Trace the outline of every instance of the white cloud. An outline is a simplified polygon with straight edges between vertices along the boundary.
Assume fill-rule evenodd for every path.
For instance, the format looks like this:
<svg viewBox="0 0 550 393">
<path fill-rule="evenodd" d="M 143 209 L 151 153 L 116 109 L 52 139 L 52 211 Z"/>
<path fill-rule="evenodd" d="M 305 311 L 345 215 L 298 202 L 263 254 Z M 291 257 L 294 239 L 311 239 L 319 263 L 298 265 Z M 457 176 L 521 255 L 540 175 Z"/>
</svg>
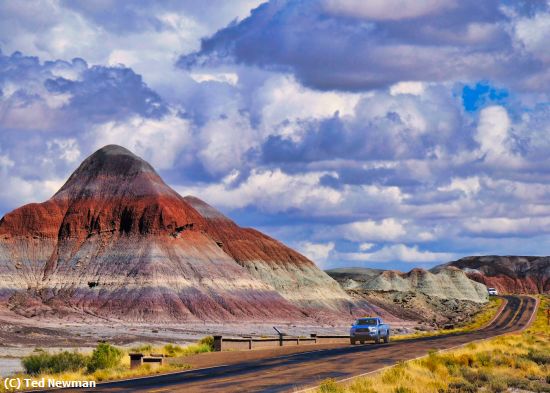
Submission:
<svg viewBox="0 0 550 393">
<path fill-rule="evenodd" d="M 520 46 L 545 62 L 550 62 L 550 54 L 548 50 L 548 38 L 550 35 L 550 12 L 539 12 L 534 17 L 526 18 L 515 18 L 513 23 L 515 36 Z"/>
<path fill-rule="evenodd" d="M 408 94 L 416 96 L 420 96 L 425 90 L 425 83 L 421 82 L 411 81 L 406 81 L 402 82 L 399 82 L 391 86 L 390 87 L 390 95 L 394 96 L 402 94 Z"/>
<path fill-rule="evenodd" d="M 419 250 L 417 245 L 410 247 L 403 244 L 396 244 L 394 245 L 385 246 L 378 250 L 370 253 L 365 252 L 353 253 L 339 253 L 338 256 L 345 260 L 354 261 L 377 262 L 395 262 L 418 263 L 429 263 L 438 262 L 442 263 L 453 259 L 454 255 L 451 253 L 445 253 L 425 251 Z"/>
<path fill-rule="evenodd" d="M 327 261 L 328 261 L 329 257 L 335 248 L 335 242 L 321 243 L 314 243 L 305 241 L 298 243 L 297 247 L 300 252 L 313 261 L 319 266 L 324 267 Z"/>
<path fill-rule="evenodd" d="M 200 186 L 186 187 L 179 187 L 178 191 L 184 195 L 189 194 L 199 196 L 212 205 L 235 209 L 250 206 L 255 206 L 262 210 L 272 212 L 281 212 L 293 208 L 304 210 L 309 214 L 314 215 L 336 207 L 341 203 L 342 199 L 341 193 L 333 189 L 321 186 L 318 179 L 326 173 L 311 172 L 303 174 L 296 174 L 290 175 L 283 172 L 279 169 L 274 170 L 262 169 L 253 169 L 248 178 L 237 186 L 229 187 L 223 183 Z"/>
<path fill-rule="evenodd" d="M 267 79 L 257 92 L 252 105 L 259 106 L 264 126 L 268 132 L 273 132 L 273 128 L 283 122 L 291 121 L 291 124 L 283 128 L 281 134 L 291 135 L 299 129 L 294 122 L 305 119 L 329 117 L 338 111 L 342 116 L 354 114 L 355 108 L 362 95 L 361 94 L 317 91 L 303 86 L 293 77 L 288 75 L 275 75 Z"/>
<path fill-rule="evenodd" d="M 63 139 L 57 139 L 47 142 L 48 150 L 55 150 L 58 155 L 58 157 L 64 160 L 68 163 L 74 163 L 81 157 L 81 153 L 79 147 L 78 142 L 75 138 Z"/>
<path fill-rule="evenodd" d="M 0 175 L 0 180 L 3 185 L 0 189 L 0 204 L 3 205 L 18 207 L 28 203 L 42 202 L 48 199 L 63 186 L 64 180 L 55 178 L 42 180 L 31 180 L 9 174 L 4 173 Z"/>
<path fill-rule="evenodd" d="M 202 127 L 199 134 L 201 146 L 199 148 L 198 156 L 207 170 L 213 174 L 223 174 L 245 166 L 245 162 L 244 155 L 249 149 L 257 144 L 256 131 L 252 129 L 247 118 L 232 114 L 231 116 L 220 119 L 212 120 Z"/>
<path fill-rule="evenodd" d="M 237 73 L 225 73 L 221 72 L 219 73 L 191 73 L 190 76 L 192 79 L 200 83 L 205 82 L 209 82 L 213 81 L 215 82 L 226 83 L 234 86 L 237 85 L 239 78 Z"/>
<path fill-rule="evenodd" d="M 362 251 L 367 251 L 373 248 L 376 245 L 373 243 L 361 243 L 359 246 L 359 250 Z"/>
<path fill-rule="evenodd" d="M 520 218 L 498 217 L 494 217 L 490 218 L 475 218 L 464 221 L 463 226 L 470 234 L 487 235 L 498 235 L 517 236 L 546 233 L 550 232 L 550 217 L 530 217 Z"/>
<path fill-rule="evenodd" d="M 463 192 L 468 196 L 476 195 L 481 189 L 480 180 L 476 175 L 472 177 L 464 178 L 452 178 L 450 184 L 438 188 L 438 190 L 443 192 L 448 191 L 459 190 Z"/>
<path fill-rule="evenodd" d="M 501 106 L 491 106 L 481 110 L 479 117 L 479 121 L 475 138 L 479 144 L 481 152 L 487 155 L 487 160 L 494 161 L 500 158 L 508 157 L 510 153 L 508 145 L 509 141 L 509 136 L 508 132 L 510 127 L 510 120 L 507 112 L 505 108 Z"/>
<path fill-rule="evenodd" d="M 177 156 L 191 144 L 190 125 L 188 121 L 179 117 L 174 113 L 172 113 L 159 120 L 135 116 L 124 122 L 112 121 L 95 126 L 91 132 L 96 149 L 108 144 L 116 144 L 124 146 L 147 160 L 157 169 L 164 169 L 171 168 L 174 164 Z"/>
<path fill-rule="evenodd" d="M 406 235 L 406 232 L 404 224 L 394 219 L 389 218 L 377 222 L 372 220 L 360 221 L 342 225 L 338 227 L 338 232 L 341 232 L 342 236 L 343 237 L 349 240 L 360 242 L 367 241 L 391 241 L 396 240 Z"/>
</svg>

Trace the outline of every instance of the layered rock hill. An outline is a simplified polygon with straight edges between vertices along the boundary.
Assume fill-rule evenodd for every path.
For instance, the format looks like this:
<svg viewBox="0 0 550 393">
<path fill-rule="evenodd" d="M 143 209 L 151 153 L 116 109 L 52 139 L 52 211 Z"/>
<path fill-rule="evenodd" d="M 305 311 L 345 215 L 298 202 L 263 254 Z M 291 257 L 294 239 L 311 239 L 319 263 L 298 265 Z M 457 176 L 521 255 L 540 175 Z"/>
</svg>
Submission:
<svg viewBox="0 0 550 393">
<path fill-rule="evenodd" d="M 396 292 L 419 292 L 428 296 L 446 299 L 466 300 L 483 303 L 487 301 L 487 291 L 485 286 L 469 279 L 463 271 L 454 267 L 441 268 L 436 274 L 423 269 L 416 268 L 407 273 L 391 270 L 363 269 L 341 269 L 327 270 L 328 274 L 339 282 L 344 289 L 348 290 L 361 289 L 366 290 Z"/>
<path fill-rule="evenodd" d="M 483 305 L 487 300 L 487 291 L 485 286 L 469 279 L 463 271 L 453 267 L 446 267 L 435 274 L 422 269 L 414 269 L 407 273 L 397 271 L 362 268 L 347 268 L 328 270 L 327 273 L 336 280 L 351 297 L 364 300 L 371 304 L 374 304 L 403 319 L 422 321 L 430 324 L 441 325 L 464 322 L 481 309 Z"/>
<path fill-rule="evenodd" d="M 370 307 L 365 302 L 357 306 L 339 285 L 308 259 L 274 239 L 252 229 L 242 228 L 206 203 L 194 197 L 182 197 L 165 184 L 149 164 L 122 147 L 111 145 L 99 150 L 86 159 L 56 194 L 47 202 L 22 206 L 0 220 L 0 303 L 23 316 L 80 315 L 140 322 L 201 321 L 280 321 L 321 320 L 325 322 L 363 312 Z"/>
<path fill-rule="evenodd" d="M 550 293 L 550 257 L 524 256 L 471 256 L 436 267 L 431 270 L 435 273 L 451 266 L 463 270 L 471 279 L 482 283 L 488 287 L 494 287 L 498 289 L 500 293 L 523 293 L 527 294 Z"/>
</svg>

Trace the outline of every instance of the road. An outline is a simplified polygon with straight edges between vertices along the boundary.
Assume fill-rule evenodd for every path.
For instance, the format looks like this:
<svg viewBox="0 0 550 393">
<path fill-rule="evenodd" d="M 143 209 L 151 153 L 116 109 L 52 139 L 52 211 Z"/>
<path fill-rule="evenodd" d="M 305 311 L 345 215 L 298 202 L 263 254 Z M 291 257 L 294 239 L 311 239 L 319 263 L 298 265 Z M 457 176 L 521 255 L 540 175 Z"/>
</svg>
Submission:
<svg viewBox="0 0 550 393">
<path fill-rule="evenodd" d="M 333 348 L 251 360 L 245 360 L 233 364 L 172 374 L 118 382 L 99 384 L 96 389 L 63 390 L 63 392 L 147 392 L 151 393 L 186 392 L 280 392 L 295 391 L 317 385 L 326 378 L 344 379 L 367 373 L 399 362 L 421 356 L 434 349 L 439 350 L 447 349 L 473 341 L 523 329 L 528 326 L 536 309 L 536 299 L 525 296 L 506 296 L 507 303 L 501 312 L 489 326 L 475 332 L 422 338 L 377 345 L 373 344 L 340 346 Z"/>
</svg>

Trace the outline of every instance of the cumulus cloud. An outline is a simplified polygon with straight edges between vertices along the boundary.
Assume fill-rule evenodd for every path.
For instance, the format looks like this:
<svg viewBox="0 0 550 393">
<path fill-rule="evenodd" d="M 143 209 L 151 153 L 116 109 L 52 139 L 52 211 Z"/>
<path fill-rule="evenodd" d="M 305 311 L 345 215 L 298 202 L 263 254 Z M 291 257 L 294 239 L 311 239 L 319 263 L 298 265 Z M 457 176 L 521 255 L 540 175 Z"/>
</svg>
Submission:
<svg viewBox="0 0 550 393">
<path fill-rule="evenodd" d="M 487 159 L 494 160 L 509 155 L 510 150 L 507 145 L 509 137 L 508 132 L 510 125 L 510 121 L 506 109 L 500 106 L 492 106 L 483 109 L 480 113 L 480 117 L 475 138 L 479 144 L 482 152 L 487 155 Z"/>
<path fill-rule="evenodd" d="M 490 76 L 496 80 L 513 85 L 540 91 L 542 87 L 534 85 L 530 79 L 547 77 L 546 59 L 537 34 L 533 32 L 545 29 L 548 10 L 546 6 L 532 17 L 521 5 L 504 7 L 497 1 L 469 1 L 433 0 L 406 2 L 400 0 L 364 2 L 352 0 L 326 0 L 322 2 L 292 1 L 270 1 L 253 10 L 250 16 L 239 23 L 233 24 L 202 41 L 200 50 L 180 57 L 179 64 L 182 68 L 213 67 L 235 63 L 251 65 L 268 69 L 293 72 L 303 84 L 321 89 L 356 90 L 373 89 L 405 81 L 457 81 Z"/>
<path fill-rule="evenodd" d="M 433 264 L 470 253 L 538 253 L 548 241 L 550 140 L 549 71 L 545 40 L 549 17 L 547 2 L 520 2 L 429 0 L 412 2 L 336 0 L 300 1 L 223 0 L 174 2 L 143 1 L 140 5 L 110 0 L 98 2 L 32 0 L 24 3 L 8 1 L 0 3 L 0 181 L 16 192 L 0 193 L 0 209 L 6 211 L 28 201 L 47 198 L 87 154 L 109 142 L 124 145 L 151 162 L 168 182 L 183 194 L 196 194 L 245 225 L 258 227 L 298 248 L 327 267 L 360 262 L 368 266 L 408 268 L 408 262 Z"/>
<path fill-rule="evenodd" d="M 404 244 L 396 244 L 394 245 L 384 246 L 378 250 L 370 252 L 342 253 L 338 255 L 344 260 L 365 262 L 392 262 L 421 263 L 443 263 L 452 260 L 455 256 L 451 253 L 433 252 L 420 250 L 417 245 L 410 247 Z"/>
<path fill-rule="evenodd" d="M 112 121 L 97 125 L 92 130 L 95 140 L 95 148 L 98 149 L 108 144 L 116 144 L 124 146 L 149 161 L 155 168 L 164 169 L 173 167 L 177 157 L 190 143 L 191 139 L 189 122 L 176 115 L 172 114 L 161 119 L 151 119 L 135 116 L 122 122 Z"/>
<path fill-rule="evenodd" d="M 158 89 L 169 90 L 171 84 L 186 85 L 176 78 L 182 78 L 181 73 L 174 72 L 173 63 L 179 53 L 198 49 L 201 37 L 212 33 L 235 20 L 241 19 L 249 15 L 250 9 L 260 4 L 263 0 L 236 0 L 229 2 L 223 0 L 201 1 L 141 1 L 137 3 L 116 0 L 88 1 L 66 1 L 30 0 L 23 3 L 16 0 L 7 0 L 0 3 L 0 32 L 2 49 L 6 52 L 20 51 L 37 55 L 48 60 L 60 58 L 70 59 L 76 57 L 86 58 L 92 64 L 115 65 L 122 64 L 132 68 L 138 73 L 146 76 L 148 83 Z"/>
<path fill-rule="evenodd" d="M 183 194 L 201 195 L 206 200 L 217 206 L 232 208 L 242 208 L 253 205 L 268 212 L 283 212 L 293 209 L 303 210 L 313 214 L 338 206 L 343 196 L 338 191 L 319 185 L 319 179 L 324 173 L 311 172 L 303 174 L 290 175 L 279 170 L 253 169 L 247 179 L 237 185 L 227 182 L 195 187 L 179 187 L 178 189 Z M 234 174 L 230 174 L 228 178 L 235 178 Z"/>
<path fill-rule="evenodd" d="M 398 239 L 407 233 L 403 224 L 393 219 L 386 219 L 379 222 L 370 220 L 351 223 L 340 226 L 339 229 L 342 233 L 344 237 L 350 240 L 358 242 L 369 241 L 390 241 Z"/>
<path fill-rule="evenodd" d="M 520 218 L 498 217 L 480 219 L 476 218 L 464 221 L 463 226 L 470 234 L 490 236 L 514 236 L 525 237 L 534 235 L 538 235 L 550 232 L 550 216 L 544 217 L 530 217 Z"/>
<path fill-rule="evenodd" d="M 335 242 L 321 243 L 314 243 L 305 241 L 299 243 L 297 247 L 299 251 L 313 261 L 322 268 L 327 265 L 327 262 L 331 254 L 335 248 Z"/>
</svg>

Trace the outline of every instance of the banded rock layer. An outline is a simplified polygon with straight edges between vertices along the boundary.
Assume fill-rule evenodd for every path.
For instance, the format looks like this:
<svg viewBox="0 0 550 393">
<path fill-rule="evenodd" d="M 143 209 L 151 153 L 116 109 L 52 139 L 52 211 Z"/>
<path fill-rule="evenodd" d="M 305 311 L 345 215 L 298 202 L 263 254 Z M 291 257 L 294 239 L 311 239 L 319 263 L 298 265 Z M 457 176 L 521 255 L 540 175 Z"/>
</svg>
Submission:
<svg viewBox="0 0 550 393">
<path fill-rule="evenodd" d="M 0 302 L 15 312 L 28 317 L 54 315 L 86 315 L 140 322 L 203 321 L 294 321 L 320 319 L 326 322 L 364 311 L 368 304 L 355 305 L 334 280 L 317 268 L 313 262 L 279 242 L 253 229 L 241 228 L 218 211 L 195 197 L 182 197 L 165 184 L 149 164 L 120 146 L 108 145 L 88 157 L 70 177 L 64 186 L 47 202 L 22 206 L 0 220 Z"/>
<path fill-rule="evenodd" d="M 524 256 L 471 256 L 433 268 L 432 271 L 436 272 L 450 266 L 461 269 L 467 274 L 469 278 L 484 284 L 488 287 L 494 287 L 498 289 L 500 293 L 523 293 L 527 294 L 550 293 L 550 257 Z"/>
<path fill-rule="evenodd" d="M 339 282 L 345 290 L 364 290 L 394 292 L 402 292 L 421 293 L 430 297 L 436 297 L 442 299 L 464 300 L 479 303 L 487 302 L 487 291 L 485 286 L 468 278 L 464 272 L 454 267 L 445 267 L 435 273 L 422 269 L 416 268 L 407 273 L 391 270 L 365 269 L 335 269 L 327 271 L 329 275 Z"/>
</svg>

